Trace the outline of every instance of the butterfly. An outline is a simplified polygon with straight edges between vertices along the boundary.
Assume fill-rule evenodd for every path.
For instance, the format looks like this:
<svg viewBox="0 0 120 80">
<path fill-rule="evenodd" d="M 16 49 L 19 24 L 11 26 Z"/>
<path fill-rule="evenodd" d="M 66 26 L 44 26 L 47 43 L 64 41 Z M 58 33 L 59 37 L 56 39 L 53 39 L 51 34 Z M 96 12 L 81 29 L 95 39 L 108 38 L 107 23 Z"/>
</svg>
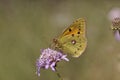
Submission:
<svg viewBox="0 0 120 80">
<path fill-rule="evenodd" d="M 113 19 L 111 28 L 113 31 L 114 35 L 117 40 L 120 40 L 120 18 L 118 17 Z"/>
<path fill-rule="evenodd" d="M 87 45 L 86 30 L 86 21 L 82 18 L 80 18 L 78 19 L 71 24 L 68 28 L 64 30 L 62 34 L 60 34 L 57 38 L 53 39 L 54 47 L 55 49 L 63 52 L 64 53 L 70 54 L 72 57 L 79 57 L 85 50 Z"/>
</svg>

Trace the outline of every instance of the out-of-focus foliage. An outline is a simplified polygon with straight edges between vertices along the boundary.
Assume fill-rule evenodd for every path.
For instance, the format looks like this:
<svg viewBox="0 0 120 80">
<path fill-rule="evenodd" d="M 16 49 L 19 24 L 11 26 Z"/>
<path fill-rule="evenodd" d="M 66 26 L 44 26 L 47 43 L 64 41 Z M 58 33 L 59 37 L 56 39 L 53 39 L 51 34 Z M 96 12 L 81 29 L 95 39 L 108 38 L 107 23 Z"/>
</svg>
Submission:
<svg viewBox="0 0 120 80">
<path fill-rule="evenodd" d="M 110 28 L 110 23 L 107 17 L 110 10 L 115 7 L 120 7 L 120 1 L 118 0 L 108 1 L 100 0 L 102 1 L 92 0 L 1 0 L 0 3 L 0 80 L 38 80 L 38 78 L 36 74 L 35 75 L 36 70 L 35 65 L 36 60 L 39 56 L 40 55 L 39 50 L 43 48 L 48 48 L 51 43 L 53 38 L 62 32 L 62 30 L 71 24 L 73 20 L 75 20 L 78 18 L 82 17 L 86 19 L 87 25 L 87 30 L 88 46 L 86 50 L 83 55 L 76 59 L 72 58 L 71 57 L 69 62 L 62 62 L 58 63 L 57 67 L 59 72 L 65 80 L 120 80 L 120 64 L 119 60 L 120 56 L 120 42 L 116 41 L 114 37 Z M 41 73 L 40 80 L 58 80 L 58 78 L 55 73 L 50 70 L 41 70 Z"/>
</svg>

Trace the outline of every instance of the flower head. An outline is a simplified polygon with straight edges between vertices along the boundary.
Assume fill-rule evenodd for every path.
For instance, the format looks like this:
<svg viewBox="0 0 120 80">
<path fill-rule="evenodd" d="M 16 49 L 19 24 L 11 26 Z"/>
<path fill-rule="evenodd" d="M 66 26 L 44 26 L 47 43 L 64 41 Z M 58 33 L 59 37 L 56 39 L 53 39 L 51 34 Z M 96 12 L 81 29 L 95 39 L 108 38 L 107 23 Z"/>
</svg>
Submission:
<svg viewBox="0 0 120 80">
<path fill-rule="evenodd" d="M 120 8 L 114 8 L 109 12 L 108 17 L 111 22 L 112 22 L 112 26 L 111 27 L 114 33 L 115 39 L 120 41 Z"/>
<path fill-rule="evenodd" d="M 120 17 L 117 17 L 113 19 L 112 22 L 112 27 L 113 25 L 116 29 L 120 29 Z"/>
<path fill-rule="evenodd" d="M 116 39 L 120 41 L 120 18 L 118 17 L 119 18 L 114 18 L 112 21 L 112 29 L 114 33 Z"/>
<path fill-rule="evenodd" d="M 56 63 L 62 60 L 69 61 L 69 59 L 65 57 L 68 55 L 64 55 L 60 52 L 58 52 L 49 48 L 48 48 L 46 49 L 45 49 L 41 51 L 41 55 L 40 55 L 39 59 L 37 59 L 36 63 L 37 71 L 37 75 L 40 76 L 40 70 L 41 68 L 46 69 L 51 68 L 53 72 L 54 71 L 57 71 L 55 70 L 56 64 Z"/>
</svg>

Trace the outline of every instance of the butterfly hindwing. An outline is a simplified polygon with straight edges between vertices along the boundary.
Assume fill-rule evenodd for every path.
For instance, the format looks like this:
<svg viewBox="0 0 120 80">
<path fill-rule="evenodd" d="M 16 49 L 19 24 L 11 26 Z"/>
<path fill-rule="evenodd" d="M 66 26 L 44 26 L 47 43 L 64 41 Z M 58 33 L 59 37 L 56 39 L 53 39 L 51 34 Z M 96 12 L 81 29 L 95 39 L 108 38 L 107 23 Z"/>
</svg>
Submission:
<svg viewBox="0 0 120 80">
<path fill-rule="evenodd" d="M 81 38 L 78 37 L 76 36 L 72 38 L 69 38 L 69 36 L 64 37 L 63 39 L 65 38 L 66 39 L 67 38 L 67 42 L 66 42 L 62 44 L 62 50 L 64 53 L 67 53 L 73 56 L 73 57 L 79 57 L 82 54 L 86 47 L 86 45 L 87 43 L 86 43 L 86 38 L 82 37 L 82 36 L 80 36 Z M 81 39 L 82 38 L 82 39 Z"/>
</svg>

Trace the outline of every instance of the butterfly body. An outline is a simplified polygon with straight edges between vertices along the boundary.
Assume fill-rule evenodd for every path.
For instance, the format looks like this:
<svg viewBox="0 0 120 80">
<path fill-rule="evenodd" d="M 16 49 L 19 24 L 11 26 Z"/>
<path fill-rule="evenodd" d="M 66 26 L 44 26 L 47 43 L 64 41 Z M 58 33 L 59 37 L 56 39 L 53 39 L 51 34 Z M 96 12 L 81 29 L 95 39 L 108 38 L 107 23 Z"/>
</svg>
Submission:
<svg viewBox="0 0 120 80">
<path fill-rule="evenodd" d="M 80 18 L 81 19 L 78 19 L 66 29 L 65 30 L 62 34 L 55 39 L 54 38 L 55 49 L 56 49 L 63 52 L 64 53 L 66 53 L 72 55 L 74 57 L 79 57 L 84 51 L 87 45 L 86 33 L 85 29 L 86 23 L 85 25 L 85 20 Z"/>
</svg>

